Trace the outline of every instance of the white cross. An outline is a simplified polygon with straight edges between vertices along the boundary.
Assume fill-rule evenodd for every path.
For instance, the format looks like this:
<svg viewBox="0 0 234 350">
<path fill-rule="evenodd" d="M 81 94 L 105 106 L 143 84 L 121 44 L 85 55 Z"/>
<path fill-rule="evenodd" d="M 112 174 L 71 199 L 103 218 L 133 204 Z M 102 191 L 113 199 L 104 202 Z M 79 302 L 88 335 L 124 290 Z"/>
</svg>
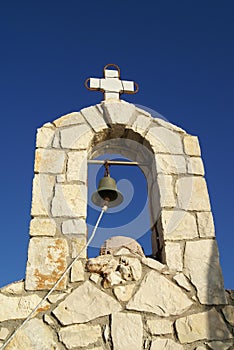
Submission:
<svg viewBox="0 0 234 350">
<path fill-rule="evenodd" d="M 133 94 L 137 92 L 138 92 L 138 86 L 135 82 L 131 81 L 120 80 L 120 70 L 118 66 L 114 64 L 109 64 L 104 67 L 104 78 L 98 79 L 100 78 L 88 78 L 85 83 L 86 88 L 90 90 L 94 90 L 101 91 L 104 93 L 104 100 L 119 100 L 120 98 L 120 94 L 125 93 Z M 107 67 L 111 67 L 110 66 L 117 68 L 117 70 L 107 69 Z M 88 86 L 88 81 L 90 81 L 89 85 L 91 86 Z M 135 87 L 136 85 L 136 89 L 135 91 Z"/>
</svg>

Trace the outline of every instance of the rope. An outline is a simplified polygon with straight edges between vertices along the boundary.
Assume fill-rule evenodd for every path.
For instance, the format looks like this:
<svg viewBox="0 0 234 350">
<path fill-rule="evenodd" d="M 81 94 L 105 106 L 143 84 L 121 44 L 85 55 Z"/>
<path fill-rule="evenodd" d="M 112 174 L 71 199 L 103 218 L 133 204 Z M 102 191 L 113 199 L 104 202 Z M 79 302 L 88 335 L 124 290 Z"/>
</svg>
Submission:
<svg viewBox="0 0 234 350">
<path fill-rule="evenodd" d="M 86 248 L 88 247 L 92 240 L 95 234 L 99 224 L 105 211 L 109 208 L 105 204 L 102 208 L 101 212 L 95 226 L 91 235 L 85 246 L 84 246 L 75 258 L 70 264 L 60 277 L 49 291 L 37 305 L 31 312 L 21 325 L 17 328 L 16 329 L 7 341 L 1 346 L 0 350 L 3 350 L 15 336 L 24 326 L 32 317 L 34 314 L 43 303 L 52 293 L 64 277 L 66 274 L 72 267 Z"/>
</svg>

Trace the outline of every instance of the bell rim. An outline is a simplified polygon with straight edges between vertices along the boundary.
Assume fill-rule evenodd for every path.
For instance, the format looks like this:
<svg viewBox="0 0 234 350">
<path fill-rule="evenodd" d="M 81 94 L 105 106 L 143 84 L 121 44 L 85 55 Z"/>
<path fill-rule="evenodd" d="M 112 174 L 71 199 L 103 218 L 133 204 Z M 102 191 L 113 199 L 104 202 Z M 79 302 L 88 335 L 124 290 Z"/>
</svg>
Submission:
<svg viewBox="0 0 234 350">
<path fill-rule="evenodd" d="M 109 209 L 117 206 L 121 204 L 123 202 L 124 198 L 121 192 L 117 190 L 116 191 L 118 194 L 117 198 L 113 201 L 109 201 L 107 205 Z M 91 197 L 92 202 L 97 206 L 101 207 L 103 206 L 105 202 L 103 198 L 99 195 L 98 191 L 97 191 L 93 193 Z"/>
</svg>

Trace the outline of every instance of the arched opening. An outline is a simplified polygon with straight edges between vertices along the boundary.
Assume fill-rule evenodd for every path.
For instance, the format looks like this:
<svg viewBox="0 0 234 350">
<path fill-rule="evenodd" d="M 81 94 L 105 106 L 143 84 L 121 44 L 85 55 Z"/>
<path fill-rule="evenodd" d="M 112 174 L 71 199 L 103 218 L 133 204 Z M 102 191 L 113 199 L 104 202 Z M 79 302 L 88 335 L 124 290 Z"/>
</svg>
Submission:
<svg viewBox="0 0 234 350">
<path fill-rule="evenodd" d="M 88 249 L 88 256 L 91 257 L 99 255 L 100 248 L 106 239 L 115 236 L 125 236 L 130 237 L 138 241 L 142 247 L 146 256 L 150 256 L 156 258 L 161 261 L 159 237 L 157 230 L 157 220 L 160 210 L 158 193 L 157 189 L 155 159 L 154 155 L 150 147 L 145 141 L 143 137 L 129 129 L 129 130 L 117 125 L 98 134 L 93 141 L 93 147 L 89 155 L 89 159 L 124 161 L 134 162 L 138 164 L 134 166 L 128 165 L 111 165 L 110 168 L 111 177 L 115 178 L 118 188 L 124 194 L 124 200 L 122 204 L 115 208 L 110 208 L 104 216 L 95 238 Z M 88 212 L 87 223 L 89 235 L 91 234 L 96 218 L 97 219 L 100 208 L 95 206 L 91 201 L 92 194 L 97 188 L 100 179 L 104 174 L 104 166 L 100 164 L 95 164 L 92 162 L 88 168 Z"/>
</svg>

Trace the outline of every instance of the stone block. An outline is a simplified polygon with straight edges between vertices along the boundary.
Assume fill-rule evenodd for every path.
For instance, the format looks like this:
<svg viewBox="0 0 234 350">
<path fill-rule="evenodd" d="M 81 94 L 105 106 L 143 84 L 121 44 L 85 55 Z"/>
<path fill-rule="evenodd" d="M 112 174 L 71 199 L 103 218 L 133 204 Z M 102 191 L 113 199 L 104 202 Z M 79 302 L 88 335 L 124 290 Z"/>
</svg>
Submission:
<svg viewBox="0 0 234 350">
<path fill-rule="evenodd" d="M 67 173 L 67 180 L 70 181 L 80 181 L 86 183 L 87 183 L 87 151 L 74 151 L 72 152 L 68 152 Z"/>
<path fill-rule="evenodd" d="M 32 294 L 24 296 L 8 296 L 1 294 L 0 295 L 0 306 L 1 304 L 0 313 L 0 322 L 2 322 L 10 320 L 14 320 L 25 319 L 30 313 L 39 303 L 41 299 L 38 295 L 34 294 Z M 38 309 L 38 312 L 47 310 L 49 306 L 48 302 L 44 302 L 44 303 L 40 309 Z"/>
<path fill-rule="evenodd" d="M 50 216 L 50 204 L 53 193 L 55 182 L 55 177 L 51 175 L 39 174 L 35 174 L 33 181 L 32 203 L 31 214 L 33 216 Z"/>
<path fill-rule="evenodd" d="M 174 194 L 173 177 L 169 175 L 164 175 L 160 174 L 157 176 L 157 180 L 158 181 L 154 182 L 150 196 L 151 196 L 151 199 L 152 207 L 155 207 L 155 202 L 159 201 L 160 203 L 160 207 L 174 207 L 176 206 L 176 202 Z M 159 208 L 158 210 L 154 209 L 154 219 L 156 223 L 158 217 L 157 217 L 159 213 Z"/>
<path fill-rule="evenodd" d="M 129 300 L 132 296 L 133 292 L 135 288 L 135 285 L 133 284 L 127 284 L 129 285 L 120 286 L 116 286 L 114 289 L 114 293 L 116 297 L 119 301 L 125 302 Z"/>
<path fill-rule="evenodd" d="M 225 342 L 223 341 L 213 341 L 208 343 L 207 342 L 209 349 L 216 350 L 232 350 L 231 346 L 233 345 L 233 341 L 232 340 L 230 341 Z"/>
<path fill-rule="evenodd" d="M 173 322 L 169 320 L 160 318 L 161 319 L 148 319 L 147 322 L 147 326 L 149 330 L 151 335 L 160 335 L 169 334 L 173 333 L 173 327 L 172 329 L 173 323 Z"/>
<path fill-rule="evenodd" d="M 181 128 L 173 124 L 168 122 L 163 119 L 159 118 L 155 118 L 153 119 L 155 124 L 163 127 L 172 131 L 176 132 L 180 134 L 186 134 L 185 130 L 184 130 Z"/>
<path fill-rule="evenodd" d="M 86 185 L 70 184 L 56 184 L 55 189 L 55 195 L 52 201 L 52 215 L 55 217 L 62 217 L 60 216 L 69 217 L 86 217 L 87 205 L 86 200 L 87 202 L 87 189 Z"/>
<path fill-rule="evenodd" d="M 85 250 L 86 242 L 86 237 L 82 236 L 78 236 L 73 235 L 69 236 L 69 237 L 71 245 L 71 257 L 74 258 L 76 258 L 78 254 L 80 258 L 84 258 L 85 259 L 87 255 L 86 248 Z"/>
<path fill-rule="evenodd" d="M 86 223 L 84 219 L 80 218 L 81 219 L 73 219 L 67 220 L 62 223 L 62 233 L 65 234 L 73 234 L 86 235 L 87 230 Z"/>
<path fill-rule="evenodd" d="M 186 154 L 192 156 L 201 156 L 201 152 L 199 143 L 198 138 L 197 136 L 186 135 L 183 140 L 184 148 Z"/>
<path fill-rule="evenodd" d="M 135 118 L 135 106 L 132 104 L 124 102 L 126 101 L 120 100 L 122 101 L 114 102 L 103 102 L 102 105 L 103 110 L 104 114 L 104 120 L 105 120 L 107 124 L 115 124 L 132 125 L 133 122 Z"/>
<path fill-rule="evenodd" d="M 176 190 L 179 208 L 186 210 L 206 211 L 210 211 L 210 204 L 208 192 L 206 182 L 204 178 L 200 177 L 190 176 L 192 177 L 182 177 L 177 180 L 176 186 Z"/>
<path fill-rule="evenodd" d="M 53 121 L 53 122 L 56 126 L 57 127 L 63 127 L 78 124 L 86 124 L 86 122 L 84 118 L 81 114 L 82 113 L 77 112 L 73 112 L 63 116 Z"/>
<path fill-rule="evenodd" d="M 161 275 L 156 271 L 150 271 L 144 278 L 139 289 L 133 297 L 128 303 L 126 307 L 129 310 L 134 310 L 142 312 L 148 312 L 153 313 L 157 315 L 166 317 L 172 315 L 179 315 L 189 309 L 192 305 L 192 301 L 182 292 L 180 288 L 170 281 L 165 277 Z"/>
<path fill-rule="evenodd" d="M 182 140 L 181 139 L 180 135 L 174 132 L 163 127 L 155 126 L 151 126 L 148 132 L 145 137 L 145 139 L 149 142 L 155 153 L 179 154 L 183 154 Z"/>
<path fill-rule="evenodd" d="M 15 282 L 6 286 L 2 288 L 1 289 L 1 293 L 11 294 L 15 295 L 19 295 L 23 294 L 24 290 L 24 282 L 22 279 L 21 281 Z"/>
<path fill-rule="evenodd" d="M 187 163 L 188 170 L 188 174 L 199 175 L 205 176 L 203 175 L 205 174 L 203 162 L 201 158 L 199 157 L 191 157 L 189 158 L 188 159 L 188 165 Z"/>
<path fill-rule="evenodd" d="M 188 291 L 191 291 L 191 285 L 186 278 L 183 273 L 180 273 L 176 274 L 173 278 L 177 283 L 177 284 L 183 288 Z"/>
<path fill-rule="evenodd" d="M 65 345 L 67 349 L 73 349 L 79 347 L 85 347 L 98 341 L 99 338 L 101 338 L 101 327 L 98 325 L 89 325 L 81 324 L 79 325 L 73 325 L 62 328 L 59 332 L 59 338 L 61 342 Z"/>
<path fill-rule="evenodd" d="M 112 314 L 111 321 L 111 326 L 113 346 L 114 350 L 121 350 L 125 349 L 134 350 L 141 350 L 143 341 L 143 326 L 141 316 L 136 314 L 126 313 L 122 313 L 118 313 Z"/>
<path fill-rule="evenodd" d="M 6 328 L 2 327 L 0 330 L 0 340 L 5 340 L 9 334 L 9 330 Z"/>
<path fill-rule="evenodd" d="M 58 183 L 62 183 L 66 182 L 66 175 L 64 174 L 60 174 L 56 176 L 56 182 Z"/>
<path fill-rule="evenodd" d="M 88 124 L 93 128 L 95 132 L 102 132 L 103 130 L 108 128 L 108 127 L 104 119 L 102 114 L 100 112 L 100 108 L 96 107 L 98 106 L 93 106 L 91 107 L 85 108 L 81 110 L 81 112 Z"/>
<path fill-rule="evenodd" d="M 170 339 L 156 339 L 155 341 L 154 339 L 151 345 L 150 350 L 183 350 L 184 348 L 183 346 Z"/>
<path fill-rule="evenodd" d="M 30 240 L 28 252 L 28 260 L 27 265 L 25 286 L 26 290 L 47 290 L 51 288 L 59 278 L 65 270 L 67 266 L 68 248 L 67 241 L 64 239 L 59 239 L 43 237 L 43 238 L 34 237 Z M 65 276 L 56 289 L 62 289 L 66 288 L 66 284 L 67 276 Z"/>
<path fill-rule="evenodd" d="M 37 128 L 36 143 L 36 147 L 39 148 L 49 148 L 51 147 L 55 132 L 55 129 L 53 125 L 51 124 L 46 124 L 46 125 L 38 129 Z"/>
<path fill-rule="evenodd" d="M 188 212 L 184 211 L 175 210 L 171 211 L 166 210 L 162 210 L 161 217 L 161 224 L 163 235 L 165 240 L 183 240 L 192 239 L 198 236 L 196 220 L 194 215 Z"/>
<path fill-rule="evenodd" d="M 82 285 L 78 287 L 62 302 L 59 305 L 53 312 L 54 314 L 59 320 L 63 325 L 69 325 L 75 323 L 85 323 L 100 317 L 112 314 L 122 309 L 121 305 L 112 297 L 101 291 L 97 288 L 90 282 L 86 280 Z"/>
<path fill-rule="evenodd" d="M 211 310 L 200 313 L 195 314 L 180 318 L 180 319 L 176 320 L 175 325 L 177 333 L 179 339 L 182 344 L 187 343 L 191 343 L 196 341 L 205 339 L 206 340 L 223 340 L 232 338 L 232 334 L 231 334 L 221 316 L 215 309 L 211 309 Z"/>
<path fill-rule="evenodd" d="M 197 294 L 199 301 L 203 304 L 226 304 L 226 300 L 223 282 L 222 274 L 219 262 L 219 256 L 216 241 L 209 239 L 211 240 L 203 240 L 186 242 L 185 249 L 184 257 L 185 271 L 186 276 L 189 278 L 197 290 Z"/>
<path fill-rule="evenodd" d="M 164 246 L 165 259 L 166 263 L 170 270 L 181 271 L 183 270 L 183 258 L 182 251 L 180 243 L 169 242 L 167 241 Z"/>
<path fill-rule="evenodd" d="M 152 122 L 152 117 L 148 117 L 142 114 L 139 114 L 133 124 L 131 128 L 133 130 L 141 135 L 143 135 L 147 132 L 149 127 Z"/>
<path fill-rule="evenodd" d="M 232 326 L 234 326 L 234 306 L 230 305 L 225 306 L 222 310 L 223 314 L 224 314 L 225 318 L 231 325 Z"/>
<path fill-rule="evenodd" d="M 156 165 L 156 169 L 158 174 L 161 173 L 170 175 L 171 174 L 176 175 L 180 174 L 184 174 L 187 172 L 186 163 L 185 157 L 181 155 L 165 154 L 156 154 L 155 157 Z"/>
<path fill-rule="evenodd" d="M 195 215 L 197 215 L 198 226 L 199 236 L 202 237 L 214 237 L 215 235 L 215 230 L 214 225 L 213 216 L 211 212 L 199 212 Z"/>
<path fill-rule="evenodd" d="M 52 150 L 38 148 L 36 151 L 34 169 L 35 172 L 43 173 L 58 174 L 63 172 L 65 168 L 65 153 L 64 151 L 51 149 Z"/>
<path fill-rule="evenodd" d="M 42 320 L 41 320 L 35 318 L 28 321 L 26 325 L 18 332 L 12 340 L 7 347 L 7 350 L 40 350 L 55 349 L 62 350 L 62 347 L 55 341 L 53 332 L 50 327 L 44 324 Z"/>
<path fill-rule="evenodd" d="M 56 224 L 54 220 L 49 218 L 40 218 L 36 217 L 32 219 L 30 223 L 30 235 L 33 236 L 54 236 L 56 232 Z"/>
<path fill-rule="evenodd" d="M 71 270 L 71 282 L 75 282 L 84 281 L 84 269 L 81 261 L 76 261 L 72 267 Z"/>
<path fill-rule="evenodd" d="M 141 262 L 145 265 L 151 268 L 152 269 L 156 270 L 160 272 L 162 272 L 166 270 L 167 268 L 167 266 L 154 259 L 150 258 L 142 258 Z"/>
<path fill-rule="evenodd" d="M 82 125 L 77 125 L 73 126 L 63 129 L 60 131 L 61 143 L 61 147 L 67 149 L 76 149 L 78 150 L 87 149 L 91 143 L 94 134 L 90 127 L 86 124 L 80 124 Z"/>
</svg>

